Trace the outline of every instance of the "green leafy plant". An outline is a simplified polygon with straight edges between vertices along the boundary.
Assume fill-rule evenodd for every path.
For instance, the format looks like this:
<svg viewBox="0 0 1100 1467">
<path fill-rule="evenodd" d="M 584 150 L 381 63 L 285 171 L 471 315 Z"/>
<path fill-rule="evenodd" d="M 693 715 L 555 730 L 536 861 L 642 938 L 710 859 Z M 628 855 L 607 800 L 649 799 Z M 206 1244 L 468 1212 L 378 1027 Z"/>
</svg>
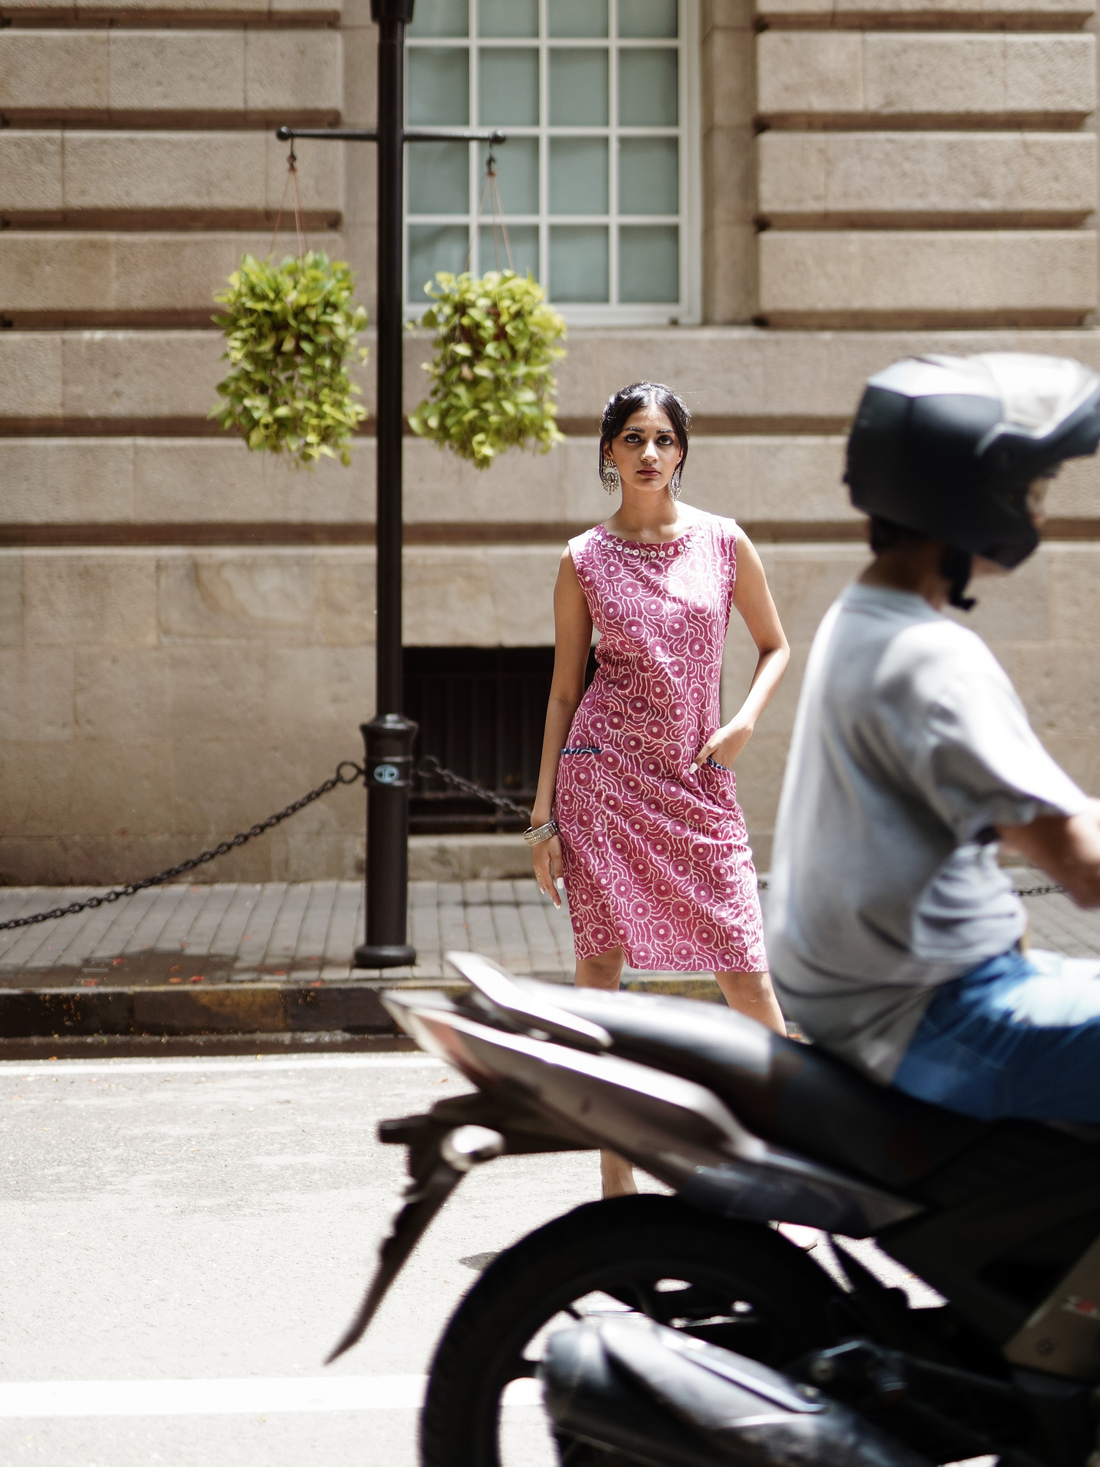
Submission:
<svg viewBox="0 0 1100 1467">
<path fill-rule="evenodd" d="M 412 430 L 486 469 L 500 452 L 512 447 L 539 446 L 544 453 L 564 437 L 556 426 L 552 364 L 566 354 L 556 344 L 565 332 L 564 319 L 545 304 L 542 288 L 531 278 L 509 270 L 477 276 L 440 272 L 425 288 L 433 302 L 421 322 L 436 331 L 434 360 L 424 367 L 434 380 L 428 397 L 408 419 Z"/>
<path fill-rule="evenodd" d="M 367 319 L 364 308 L 351 306 L 353 275 L 347 263 L 330 261 L 322 251 L 311 251 L 300 257 L 288 257 L 278 266 L 245 254 L 239 269 L 230 276 L 227 288 L 213 297 L 227 309 L 214 319 L 225 333 L 230 371 L 216 389 L 223 400 L 209 414 L 223 429 L 240 431 L 250 449 L 289 455 L 299 465 L 313 466 L 321 456 L 338 457 L 344 465 L 350 464 L 350 437 L 367 412 L 353 397 L 361 390 L 351 382 L 346 366 Z"/>
</svg>

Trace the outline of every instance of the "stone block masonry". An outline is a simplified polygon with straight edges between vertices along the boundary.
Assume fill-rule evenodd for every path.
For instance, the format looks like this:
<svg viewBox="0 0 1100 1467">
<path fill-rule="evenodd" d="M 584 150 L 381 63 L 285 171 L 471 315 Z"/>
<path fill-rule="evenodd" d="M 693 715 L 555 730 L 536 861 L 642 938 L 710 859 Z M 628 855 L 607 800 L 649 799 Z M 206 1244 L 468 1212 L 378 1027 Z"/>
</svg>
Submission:
<svg viewBox="0 0 1100 1467">
<path fill-rule="evenodd" d="M 0 881 L 105 884 L 156 870 L 267 815 L 361 752 L 357 725 L 373 712 L 374 460 L 369 418 L 348 471 L 330 463 L 309 474 L 249 453 L 206 420 L 223 367 L 211 296 L 245 251 L 267 254 L 286 167 L 274 124 L 372 125 L 375 33 L 367 0 L 88 0 L 15 0 L 0 31 L 0 732 Z M 1094 0 L 702 0 L 681 0 L 681 20 L 698 42 L 692 172 L 703 320 L 659 327 L 571 325 L 557 396 L 567 442 L 547 457 L 511 454 L 485 474 L 406 438 L 406 642 L 450 647 L 547 645 L 552 639 L 551 588 L 563 541 L 608 512 L 595 472 L 598 414 L 612 390 L 645 376 L 673 383 L 696 415 L 685 497 L 702 508 L 736 517 L 759 544 L 795 654 L 791 673 L 739 764 L 739 791 L 764 865 L 804 658 L 821 613 L 865 561 L 861 527 L 842 486 L 844 432 L 864 378 L 906 353 L 1024 350 L 1074 356 L 1098 368 Z M 1053 753 L 1094 793 L 1100 683 L 1091 649 L 1100 571 L 1100 463 L 1070 466 L 1052 488 L 1048 544 L 1005 583 L 983 583 L 973 621 L 1009 668 Z M 216 883 L 355 882 L 363 860 L 362 791 L 342 790 L 203 873 Z M 350 261 L 373 313 L 374 161 L 370 147 L 298 145 L 310 242 Z M 738 622 L 730 633 L 724 694 L 732 706 L 750 677 L 754 651 Z M 429 340 L 407 338 L 405 402 L 423 396 Z M 373 365 L 356 372 L 373 414 Z"/>
</svg>

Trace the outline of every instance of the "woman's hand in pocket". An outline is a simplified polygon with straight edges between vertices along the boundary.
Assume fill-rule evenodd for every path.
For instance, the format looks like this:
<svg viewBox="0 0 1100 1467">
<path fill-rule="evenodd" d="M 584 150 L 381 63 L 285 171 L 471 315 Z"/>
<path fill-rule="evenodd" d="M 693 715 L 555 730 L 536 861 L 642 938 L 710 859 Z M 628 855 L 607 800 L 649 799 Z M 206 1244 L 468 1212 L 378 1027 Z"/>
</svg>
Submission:
<svg viewBox="0 0 1100 1467">
<path fill-rule="evenodd" d="M 728 724 L 719 728 L 703 745 L 694 761 L 696 767 L 703 767 L 709 758 L 728 769 L 732 769 L 735 761 L 750 740 L 753 732 L 753 726 L 734 719 Z"/>
<path fill-rule="evenodd" d="M 561 908 L 561 899 L 557 883 L 562 877 L 562 859 L 560 841 L 558 836 L 554 836 L 532 847 L 532 857 L 535 875 L 542 893 L 550 896 L 556 908 Z"/>
</svg>

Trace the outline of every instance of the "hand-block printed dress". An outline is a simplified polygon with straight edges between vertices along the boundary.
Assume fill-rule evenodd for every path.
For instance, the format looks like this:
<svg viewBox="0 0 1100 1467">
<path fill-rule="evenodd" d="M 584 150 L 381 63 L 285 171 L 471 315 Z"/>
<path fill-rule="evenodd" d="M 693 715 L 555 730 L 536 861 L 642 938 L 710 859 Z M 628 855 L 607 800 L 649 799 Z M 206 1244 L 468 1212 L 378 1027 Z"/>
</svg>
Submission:
<svg viewBox="0 0 1100 1467">
<path fill-rule="evenodd" d="M 631 967 L 675 971 L 763 972 L 767 967 L 755 873 L 733 772 L 712 761 L 697 769 L 692 762 L 706 739 L 720 726 L 720 671 L 735 584 L 737 528 L 732 520 L 705 514 L 679 539 L 659 545 L 624 541 L 600 525 L 568 543 L 599 639 L 596 649 L 597 672 L 574 717 L 556 780 L 555 809 L 577 956 L 581 960 L 621 945 Z"/>
</svg>

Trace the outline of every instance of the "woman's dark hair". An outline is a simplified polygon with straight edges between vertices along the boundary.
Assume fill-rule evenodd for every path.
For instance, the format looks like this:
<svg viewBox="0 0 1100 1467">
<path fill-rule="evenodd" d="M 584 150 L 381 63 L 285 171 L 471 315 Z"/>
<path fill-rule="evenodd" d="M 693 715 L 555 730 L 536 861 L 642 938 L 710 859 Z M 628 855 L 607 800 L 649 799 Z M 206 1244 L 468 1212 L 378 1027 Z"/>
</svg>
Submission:
<svg viewBox="0 0 1100 1467">
<path fill-rule="evenodd" d="M 599 446 L 599 468 L 602 476 L 606 448 L 619 434 L 628 418 L 641 408 L 652 406 L 665 413 L 669 420 L 681 452 L 680 465 L 681 471 L 686 460 L 691 421 L 690 411 L 680 397 L 664 384 L 642 381 L 622 388 L 609 399 L 603 413 Z"/>
</svg>

